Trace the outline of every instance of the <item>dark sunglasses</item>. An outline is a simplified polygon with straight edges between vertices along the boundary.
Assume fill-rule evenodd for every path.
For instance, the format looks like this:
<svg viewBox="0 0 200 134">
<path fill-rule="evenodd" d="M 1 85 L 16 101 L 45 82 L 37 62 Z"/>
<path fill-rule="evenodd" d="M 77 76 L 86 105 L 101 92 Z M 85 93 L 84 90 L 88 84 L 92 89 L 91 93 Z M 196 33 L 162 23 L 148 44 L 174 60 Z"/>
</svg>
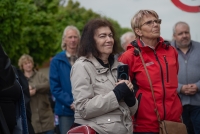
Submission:
<svg viewBox="0 0 200 134">
<path fill-rule="evenodd" d="M 162 20 L 160 19 L 156 19 L 158 20 L 150 20 L 141 25 L 141 27 L 146 24 L 146 25 L 151 26 L 153 26 L 154 23 L 158 24 L 162 24 L 161 23 Z"/>
</svg>

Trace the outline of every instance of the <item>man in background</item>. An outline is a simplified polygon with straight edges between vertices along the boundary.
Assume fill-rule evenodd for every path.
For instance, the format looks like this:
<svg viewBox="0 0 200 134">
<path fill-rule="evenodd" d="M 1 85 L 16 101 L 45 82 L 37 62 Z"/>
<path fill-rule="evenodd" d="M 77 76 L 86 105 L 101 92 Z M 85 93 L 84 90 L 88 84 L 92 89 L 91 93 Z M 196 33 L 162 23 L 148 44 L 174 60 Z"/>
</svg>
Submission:
<svg viewBox="0 0 200 134">
<path fill-rule="evenodd" d="M 183 121 L 186 125 L 188 133 L 189 134 L 200 134 L 200 43 L 195 41 L 191 40 L 190 30 L 189 25 L 185 22 L 177 22 L 174 27 L 173 30 L 173 36 L 174 40 L 172 41 L 172 45 L 177 49 L 178 53 L 179 68 L 178 79 L 179 83 L 178 84 L 178 88 L 177 90 L 180 96 L 182 103 L 183 107 L 183 111 L 182 118 L 183 116 Z"/>
<path fill-rule="evenodd" d="M 125 52 L 127 48 L 127 47 L 131 42 L 135 40 L 135 34 L 132 32 L 127 32 L 123 34 L 120 39 L 121 43 L 121 47 L 122 47 Z"/>
<path fill-rule="evenodd" d="M 136 38 L 134 33 L 129 31 L 129 32 L 124 33 L 120 38 L 121 46 L 121 47 L 123 50 L 124 51 L 119 54 L 115 55 L 116 60 L 125 50 L 126 52 L 127 47 L 131 42 L 135 40 L 135 38 Z"/>
<path fill-rule="evenodd" d="M 78 29 L 74 26 L 67 26 L 64 31 L 63 33 L 61 47 L 63 51 L 54 56 L 52 60 L 51 60 L 49 77 L 50 79 L 50 87 L 52 95 L 55 97 L 55 114 L 58 115 L 59 119 L 59 123 L 60 133 L 62 134 L 66 134 L 72 126 L 74 123 L 74 109 L 72 91 L 71 87 L 70 74 L 71 68 L 77 58 L 77 50 L 80 38 L 80 33 Z"/>
</svg>

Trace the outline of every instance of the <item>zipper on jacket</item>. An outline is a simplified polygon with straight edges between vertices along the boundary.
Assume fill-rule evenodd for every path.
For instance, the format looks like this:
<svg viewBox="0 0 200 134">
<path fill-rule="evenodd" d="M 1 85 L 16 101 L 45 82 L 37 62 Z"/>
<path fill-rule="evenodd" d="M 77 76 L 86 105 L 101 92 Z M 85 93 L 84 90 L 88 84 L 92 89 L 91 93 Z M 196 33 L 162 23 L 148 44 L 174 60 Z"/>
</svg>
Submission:
<svg viewBox="0 0 200 134">
<path fill-rule="evenodd" d="M 160 62 L 157 55 L 156 51 L 153 49 L 152 49 L 154 52 L 154 56 L 155 54 L 156 60 L 157 60 L 160 67 L 161 75 L 162 84 L 164 97 L 163 98 L 163 106 L 164 112 L 164 116 L 163 121 L 165 119 L 166 115 L 165 101 L 165 88 L 164 83 L 163 70 Z"/>
<path fill-rule="evenodd" d="M 168 70 L 169 72 L 168 68 L 168 64 L 165 54 L 164 57 L 163 55 L 166 66 L 166 70 L 167 78 L 167 84 L 169 81 L 169 74 Z"/>
</svg>

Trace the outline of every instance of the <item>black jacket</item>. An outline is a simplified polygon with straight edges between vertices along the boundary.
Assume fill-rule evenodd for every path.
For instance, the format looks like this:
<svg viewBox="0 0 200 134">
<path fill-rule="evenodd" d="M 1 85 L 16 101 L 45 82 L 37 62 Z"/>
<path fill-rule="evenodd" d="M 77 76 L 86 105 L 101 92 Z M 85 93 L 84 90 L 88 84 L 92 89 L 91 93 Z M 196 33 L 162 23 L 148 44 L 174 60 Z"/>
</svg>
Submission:
<svg viewBox="0 0 200 134">
<path fill-rule="evenodd" d="M 23 92 L 25 100 L 26 110 L 27 122 L 28 126 L 29 134 L 34 134 L 34 132 L 33 128 L 31 124 L 31 117 L 30 100 L 30 96 L 28 83 L 23 73 L 18 69 L 11 65 L 10 59 L 9 58 L 5 52 L 4 52 L 2 47 L 0 44 L 0 91 L 5 90 L 12 88 L 14 88 L 14 84 L 16 80 L 16 74 L 18 77 L 19 82 L 22 87 Z M 0 134 L 2 130 L 1 131 L 2 126 L 0 126 Z"/>
</svg>

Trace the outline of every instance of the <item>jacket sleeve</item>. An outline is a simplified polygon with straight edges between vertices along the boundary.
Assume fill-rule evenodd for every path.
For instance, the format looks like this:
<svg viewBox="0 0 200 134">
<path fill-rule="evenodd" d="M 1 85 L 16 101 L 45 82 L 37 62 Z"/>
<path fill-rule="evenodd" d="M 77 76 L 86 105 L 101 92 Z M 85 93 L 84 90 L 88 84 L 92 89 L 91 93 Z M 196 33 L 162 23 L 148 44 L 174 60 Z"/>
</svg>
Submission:
<svg viewBox="0 0 200 134">
<path fill-rule="evenodd" d="M 47 79 L 46 76 L 43 75 L 45 74 L 38 72 L 37 71 L 40 83 L 37 83 L 35 86 L 37 93 L 48 93 L 49 91 L 49 86 L 50 88 L 49 83 L 48 77 Z"/>
<path fill-rule="evenodd" d="M 130 107 L 129 106 L 130 113 L 131 111 L 131 116 L 133 116 L 136 112 L 138 108 L 138 101 L 135 97 L 136 101 L 136 102 L 134 106 Z"/>
<path fill-rule="evenodd" d="M 72 68 L 71 73 L 72 92 L 73 94 L 75 105 L 76 110 L 77 110 L 82 118 L 87 119 L 88 119 L 99 116 L 114 110 L 118 108 L 119 106 L 119 104 L 117 100 L 113 91 L 111 91 L 106 94 L 102 95 L 103 94 L 95 95 L 94 94 L 94 88 L 91 82 L 91 77 L 90 79 L 89 73 L 85 67 L 81 62 L 76 62 Z"/>
<path fill-rule="evenodd" d="M 9 58 L 5 52 L 4 51 L 0 43 L 0 90 L 3 90 L 12 86 L 13 86 L 15 79 L 15 74 L 11 65 L 11 62 Z"/>
<path fill-rule="evenodd" d="M 176 60 L 177 71 L 177 75 L 178 75 L 179 67 L 178 57 L 178 53 L 176 49 L 174 48 L 176 47 L 172 47 L 174 51 Z M 184 84 L 178 83 L 177 93 L 182 93 L 180 91 L 183 85 Z"/>
<path fill-rule="evenodd" d="M 50 83 L 50 88 L 51 92 L 56 99 L 56 101 L 60 101 L 58 102 L 66 106 L 70 107 L 71 103 L 72 105 L 73 100 L 67 92 L 63 92 L 63 89 L 62 89 L 59 75 L 58 70 L 58 65 L 56 60 L 52 59 L 50 66 L 50 71 L 49 75 Z"/>
</svg>

